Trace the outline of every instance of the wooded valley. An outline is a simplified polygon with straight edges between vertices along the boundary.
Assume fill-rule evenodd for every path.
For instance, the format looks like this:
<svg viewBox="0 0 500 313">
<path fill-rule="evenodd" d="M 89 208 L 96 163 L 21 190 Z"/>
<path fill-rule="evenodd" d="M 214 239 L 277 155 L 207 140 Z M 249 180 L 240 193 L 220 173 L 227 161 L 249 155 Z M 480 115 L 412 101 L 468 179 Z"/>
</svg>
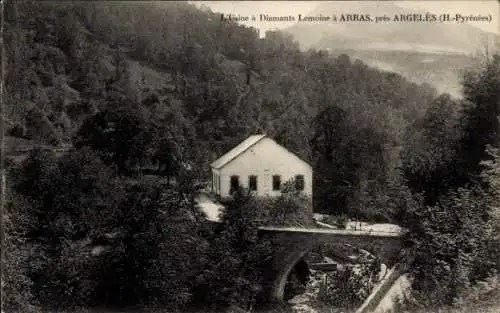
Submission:
<svg viewBox="0 0 500 313">
<path fill-rule="evenodd" d="M 293 37 L 273 30 L 260 39 L 257 30 L 228 21 L 221 24 L 220 14 L 182 2 L 58 2 L 12 1 L 4 3 L 4 92 L 3 96 L 4 160 L 8 184 L 2 214 L 2 307 L 5 312 L 37 312 L 44 309 L 104 306 L 115 307 L 155 306 L 172 310 L 226 307 L 234 303 L 247 309 L 264 305 L 263 286 L 269 247 L 254 240 L 256 225 L 305 219 L 301 212 L 302 200 L 288 193 L 274 203 L 274 214 L 267 204 L 242 193 L 230 203 L 219 230 L 208 225 L 194 203 L 194 195 L 208 184 L 210 162 L 252 134 L 265 134 L 313 165 L 314 211 L 339 217 L 401 225 L 409 230 L 407 237 L 415 301 L 424 306 L 450 305 L 465 297 L 478 282 L 487 281 L 500 269 L 500 55 L 478 59 L 475 67 L 463 70 L 461 99 L 441 94 L 428 84 L 416 84 L 395 73 L 378 70 L 344 54 L 337 56 L 322 50 L 303 51 Z M 28 153 L 15 152 L 21 145 L 28 146 Z M 286 219 L 276 218 L 285 211 Z"/>
</svg>

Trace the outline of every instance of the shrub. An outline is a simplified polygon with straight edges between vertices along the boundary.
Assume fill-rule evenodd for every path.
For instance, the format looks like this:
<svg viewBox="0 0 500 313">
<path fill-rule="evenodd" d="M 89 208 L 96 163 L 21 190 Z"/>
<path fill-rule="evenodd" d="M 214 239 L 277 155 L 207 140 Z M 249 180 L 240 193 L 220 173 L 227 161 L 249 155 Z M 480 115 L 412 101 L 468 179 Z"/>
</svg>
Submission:
<svg viewBox="0 0 500 313">
<path fill-rule="evenodd" d="M 38 261 L 41 266 L 38 270 L 31 272 L 36 282 L 36 288 L 37 298 L 44 307 L 75 309 L 95 304 L 95 292 L 96 288 L 100 282 L 96 272 L 99 267 L 99 259 L 91 255 L 87 240 L 81 241 L 66 241 L 58 247 L 60 253 L 55 255 L 46 247 L 41 247 L 45 252 L 38 256 Z"/>
<path fill-rule="evenodd" d="M 72 309 L 96 304 L 117 305 L 157 305 L 170 308 L 183 306 L 191 302 L 195 278 L 207 262 L 206 257 L 207 241 L 200 235 L 205 229 L 193 215 L 193 185 L 183 181 L 176 190 L 155 182 L 144 184 L 120 182 L 103 163 L 97 155 L 86 147 L 58 158 L 52 155 L 36 151 L 19 167 L 13 169 L 13 186 L 30 205 L 29 212 L 30 221 L 25 230 L 31 247 L 29 258 L 23 264 L 31 264 L 29 274 L 36 283 L 31 287 L 35 296 L 43 306 Z M 93 253 L 102 249 L 105 253 Z"/>
<path fill-rule="evenodd" d="M 414 285 L 421 302 L 429 304 L 441 303 L 450 304 L 469 292 L 473 291 L 477 283 L 488 279 L 494 269 L 498 268 L 499 248 L 499 231 L 497 215 L 499 204 L 498 175 L 499 157 L 498 150 L 490 147 L 486 149 L 491 157 L 489 161 L 482 162 L 482 182 L 450 192 L 434 205 L 415 209 L 406 214 L 406 225 L 410 230 L 410 240 L 414 243 L 415 257 L 412 268 L 415 276 Z"/>
<path fill-rule="evenodd" d="M 19 124 L 15 124 L 14 126 L 7 130 L 7 135 L 10 136 L 16 137 L 23 138 L 25 133 L 25 130 L 23 126 Z"/>
<path fill-rule="evenodd" d="M 198 223 L 190 218 L 187 202 L 176 192 L 163 186 L 139 185 L 132 185 L 127 188 L 127 196 L 114 218 L 114 227 L 120 234 L 119 238 L 113 242 L 112 251 L 106 256 L 108 264 L 103 268 L 104 281 L 100 288 L 101 292 L 107 293 L 105 301 L 112 305 L 140 304 L 150 306 L 175 307 L 179 308 L 189 303 L 192 299 L 191 292 L 196 275 L 201 269 L 205 261 L 207 242 L 199 235 L 202 229 Z"/>
<path fill-rule="evenodd" d="M 369 266 L 359 264 L 355 266 L 351 265 L 346 266 L 344 269 L 332 272 L 326 274 L 326 284 L 323 284 L 323 290 L 321 294 L 320 300 L 333 306 L 347 308 L 354 308 L 360 306 L 362 302 L 366 299 L 371 292 L 376 281 L 372 278 L 376 275 L 376 273 L 370 263 Z M 376 268 L 377 272 L 380 268 Z"/>
<path fill-rule="evenodd" d="M 414 211 L 411 218 L 412 224 L 407 225 L 410 229 L 410 240 L 414 243 L 415 255 L 412 270 L 415 277 L 414 284 L 415 290 L 421 294 L 421 301 L 428 303 L 451 304 L 457 296 L 478 281 L 486 278 L 495 265 L 495 260 L 490 252 L 490 243 L 495 231 L 487 210 L 489 197 L 480 186 L 468 189 L 463 188 L 444 197 L 438 204 Z"/>
<path fill-rule="evenodd" d="M 18 167 L 11 169 L 12 189 L 21 195 L 30 206 L 28 214 L 30 219 L 26 232 L 27 242 L 30 248 L 27 263 L 30 264 L 29 273 L 34 282 L 32 289 L 33 294 L 41 305 L 56 307 L 70 307 L 90 304 L 96 287 L 100 278 L 94 275 L 99 265 L 90 256 L 89 246 L 98 234 L 105 232 L 106 222 L 122 194 L 120 187 L 111 175 L 111 171 L 87 148 L 56 158 L 53 154 L 35 151 Z"/>
<path fill-rule="evenodd" d="M 198 276 L 195 291 L 197 303 L 212 304 L 218 306 L 238 305 L 246 308 L 250 308 L 257 304 L 263 304 L 265 287 L 264 285 L 269 257 L 271 253 L 269 243 L 258 242 L 257 233 L 258 221 L 265 209 L 265 203 L 257 200 L 240 189 L 226 208 L 218 234 L 212 243 L 208 256 L 209 264 Z"/>
<path fill-rule="evenodd" d="M 485 279 L 478 282 L 469 289 L 462 293 L 456 298 L 454 303 L 455 305 L 474 304 L 478 304 L 486 300 L 490 299 L 494 296 L 498 295 L 500 291 L 500 278 L 495 270 L 493 271 L 490 276 Z"/>
<path fill-rule="evenodd" d="M 280 196 L 274 199 L 269 200 L 268 207 L 267 225 L 271 225 L 292 226 L 305 227 L 313 225 L 313 212 L 311 199 L 301 193 L 301 192 L 294 189 L 295 183 L 293 179 L 285 183 Z"/>
<path fill-rule="evenodd" d="M 337 307 L 348 308 L 354 308 L 360 305 L 369 295 L 377 282 L 379 273 L 381 268 L 381 263 L 373 256 L 365 252 L 357 250 L 358 257 L 356 264 L 345 264 L 334 271 L 325 273 L 325 282 L 321 285 L 318 299 L 323 302 Z M 330 246 L 324 246 L 322 249 L 324 255 L 328 256 L 331 249 L 338 253 L 340 247 Z"/>
<path fill-rule="evenodd" d="M 4 226 L 4 230 L 2 234 L 2 284 L 1 288 L 3 296 L 2 299 L 2 311 L 11 312 L 24 312 L 28 313 L 38 311 L 31 292 L 31 288 L 32 282 L 28 275 L 28 246 L 26 242 L 26 233 L 30 222 L 29 217 L 30 206 L 28 202 L 23 200 L 18 194 L 11 192 L 7 195 L 3 213 L 2 222 Z"/>
</svg>

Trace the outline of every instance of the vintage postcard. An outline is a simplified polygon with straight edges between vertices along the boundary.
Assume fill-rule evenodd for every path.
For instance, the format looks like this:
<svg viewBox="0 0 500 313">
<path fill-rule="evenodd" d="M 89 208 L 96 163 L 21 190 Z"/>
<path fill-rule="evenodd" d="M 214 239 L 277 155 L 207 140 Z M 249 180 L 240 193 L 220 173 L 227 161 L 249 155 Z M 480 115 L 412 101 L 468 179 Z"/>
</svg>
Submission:
<svg viewBox="0 0 500 313">
<path fill-rule="evenodd" d="M 500 6 L 496 1 L 8 1 L 2 1 L 1 143 L 2 312 L 48 312 L 315 313 L 500 313 Z"/>
</svg>

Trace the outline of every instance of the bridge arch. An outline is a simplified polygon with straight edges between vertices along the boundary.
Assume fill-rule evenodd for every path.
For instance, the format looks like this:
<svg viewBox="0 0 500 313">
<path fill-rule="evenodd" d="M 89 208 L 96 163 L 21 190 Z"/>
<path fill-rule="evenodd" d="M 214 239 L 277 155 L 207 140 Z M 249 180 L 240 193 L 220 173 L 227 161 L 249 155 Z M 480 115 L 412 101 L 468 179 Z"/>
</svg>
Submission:
<svg viewBox="0 0 500 313">
<path fill-rule="evenodd" d="M 301 260 L 302 260 L 305 255 L 313 249 L 313 247 L 307 251 L 302 251 L 291 256 L 291 259 L 288 261 L 283 269 L 282 273 L 278 274 L 274 283 L 275 286 L 272 289 L 273 295 L 272 293 L 272 298 L 276 300 L 283 300 L 284 298 L 285 288 L 290 274 L 292 270 L 297 264 Z"/>
<path fill-rule="evenodd" d="M 309 264 L 306 260 L 307 255 L 312 252 L 316 249 L 322 245 L 319 242 L 318 244 L 310 246 L 296 254 L 287 266 L 283 269 L 284 271 L 282 275 L 278 275 L 277 287 L 275 290 L 278 294 L 274 295 L 276 299 L 281 299 L 286 300 L 285 298 L 287 283 L 289 282 L 289 278 L 293 271 L 296 270 L 298 265 L 303 261 L 306 265 L 309 272 L 313 266 L 314 268 L 314 263 Z M 337 264 L 353 264 L 357 262 L 346 257 L 348 256 L 344 257 L 337 253 L 329 253 L 327 257 Z"/>
<path fill-rule="evenodd" d="M 390 267 L 396 264 L 399 253 L 403 245 L 400 233 L 377 232 L 316 229 L 302 229 L 275 227 L 260 227 L 261 240 L 268 240 L 272 243 L 273 249 L 273 261 L 271 274 L 269 295 L 271 301 L 283 301 L 285 288 L 290 273 L 295 266 L 304 256 L 315 248 L 325 243 L 340 244 L 348 244 L 367 251 L 378 257 L 383 263 Z"/>
</svg>

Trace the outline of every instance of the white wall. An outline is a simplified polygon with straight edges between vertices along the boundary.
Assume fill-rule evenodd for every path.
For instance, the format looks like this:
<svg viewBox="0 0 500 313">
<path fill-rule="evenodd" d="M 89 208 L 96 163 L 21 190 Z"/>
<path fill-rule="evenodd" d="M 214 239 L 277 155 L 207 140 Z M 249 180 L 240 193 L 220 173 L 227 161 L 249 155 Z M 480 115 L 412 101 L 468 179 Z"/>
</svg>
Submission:
<svg viewBox="0 0 500 313">
<path fill-rule="evenodd" d="M 281 185 L 298 175 L 304 175 L 304 193 L 310 196 L 312 195 L 312 168 L 305 162 L 269 138 L 264 138 L 256 144 L 220 169 L 221 180 L 220 193 L 221 197 L 225 197 L 229 196 L 230 184 L 230 177 L 238 174 L 240 186 L 248 189 L 249 175 L 257 175 L 257 196 L 278 196 L 280 191 L 272 191 L 272 175 L 281 175 Z"/>
<path fill-rule="evenodd" d="M 220 194 L 220 191 L 219 180 L 222 184 L 222 178 L 218 178 L 220 177 L 220 171 L 221 170 L 212 168 L 212 181 L 211 185 L 212 191 L 213 192 L 217 194 Z"/>
</svg>

